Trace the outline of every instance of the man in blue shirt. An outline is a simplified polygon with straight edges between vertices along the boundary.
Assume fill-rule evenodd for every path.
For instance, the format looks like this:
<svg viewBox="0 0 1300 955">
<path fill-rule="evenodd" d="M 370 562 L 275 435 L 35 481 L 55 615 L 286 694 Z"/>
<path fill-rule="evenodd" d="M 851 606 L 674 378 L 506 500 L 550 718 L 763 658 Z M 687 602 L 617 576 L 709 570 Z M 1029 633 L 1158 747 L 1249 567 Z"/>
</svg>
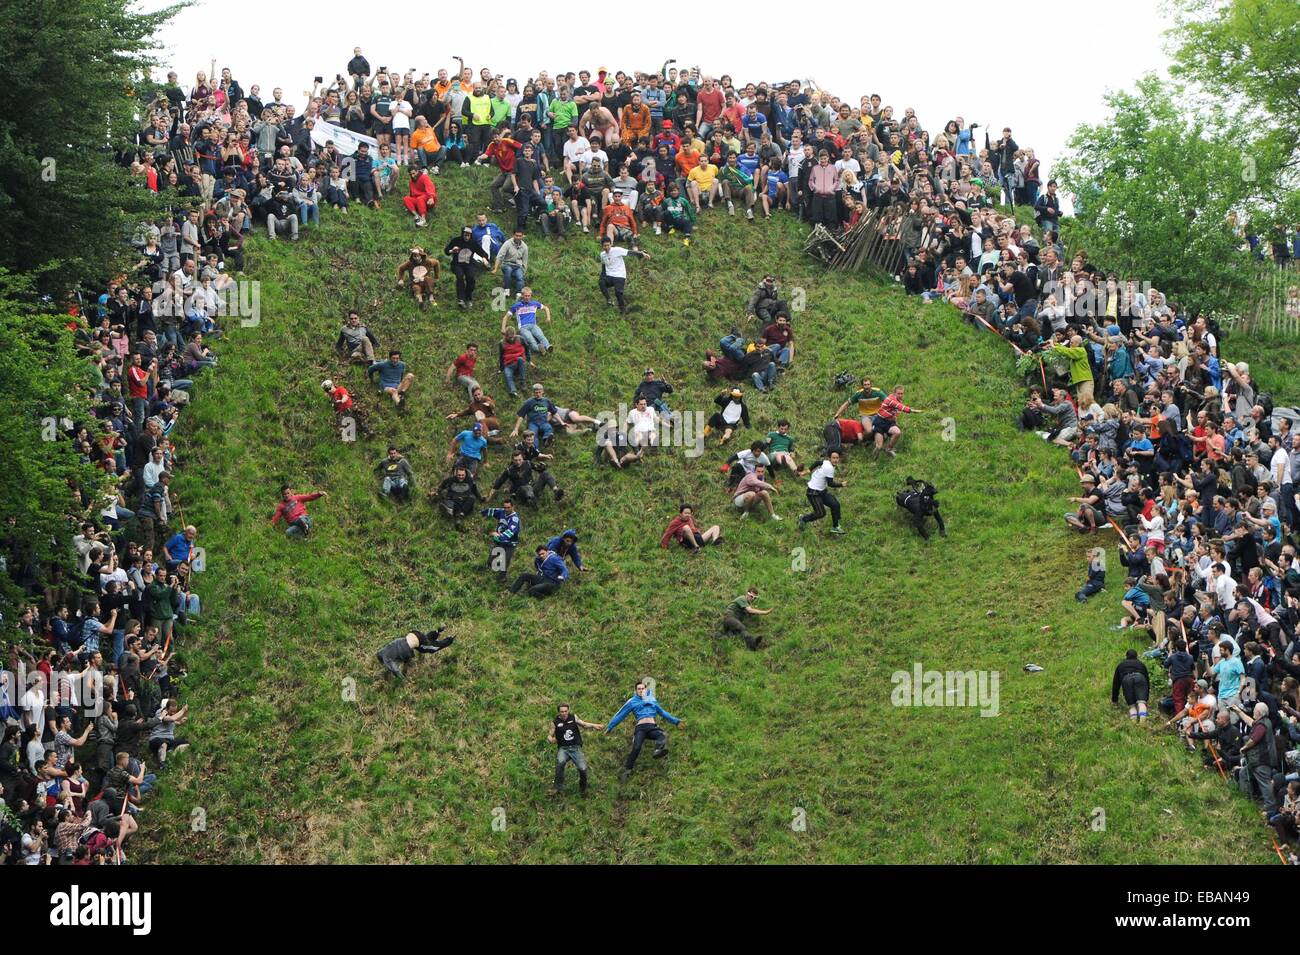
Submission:
<svg viewBox="0 0 1300 955">
<path fill-rule="evenodd" d="M 539 313 L 544 315 L 549 323 L 552 319 L 549 307 L 534 299 L 531 287 L 525 286 L 520 294 L 519 300 L 513 303 L 502 318 L 502 333 L 507 330 L 509 319 L 513 315 L 517 323 L 520 337 L 532 352 L 545 354 L 551 350 L 551 344 L 542 330 L 539 320 Z"/>
<path fill-rule="evenodd" d="M 447 457 L 448 462 L 453 463 L 453 467 L 464 467 L 471 477 L 476 477 L 482 462 L 482 454 L 488 443 L 483 433 L 483 425 L 477 421 L 472 427 L 456 434 L 453 438 Z"/>
<path fill-rule="evenodd" d="M 620 782 L 627 782 L 646 739 L 655 741 L 654 758 L 661 758 L 667 755 L 667 737 L 663 730 L 656 725 L 655 718 L 661 716 L 673 725 L 685 728 L 686 722 L 665 711 L 649 690 L 647 680 L 640 680 L 636 685 L 634 694 L 606 724 L 606 734 L 610 733 L 626 716 L 632 715 L 635 721 L 633 743 L 620 776 Z"/>
<path fill-rule="evenodd" d="M 389 396 L 400 410 L 406 410 L 405 395 L 414 380 L 414 374 L 406 372 L 406 365 L 401 359 L 401 351 L 394 350 L 390 352 L 388 360 L 383 362 L 375 361 L 367 368 L 367 379 L 373 379 L 377 374 L 380 389 Z"/>
<path fill-rule="evenodd" d="M 530 597 L 543 598 L 557 591 L 568 578 L 569 574 L 563 559 L 552 553 L 543 545 L 536 548 L 536 556 L 534 562 L 535 572 L 522 574 L 515 580 L 511 587 L 511 594 L 518 594 L 525 586 Z"/>
<path fill-rule="evenodd" d="M 524 403 L 518 411 L 516 424 L 510 436 L 512 439 L 518 437 L 521 426 L 526 424 L 527 428 L 535 433 L 539 446 L 553 440 L 552 417 L 558 413 L 558 407 L 544 395 L 544 387 L 541 383 L 533 385 L 533 397 Z"/>
</svg>

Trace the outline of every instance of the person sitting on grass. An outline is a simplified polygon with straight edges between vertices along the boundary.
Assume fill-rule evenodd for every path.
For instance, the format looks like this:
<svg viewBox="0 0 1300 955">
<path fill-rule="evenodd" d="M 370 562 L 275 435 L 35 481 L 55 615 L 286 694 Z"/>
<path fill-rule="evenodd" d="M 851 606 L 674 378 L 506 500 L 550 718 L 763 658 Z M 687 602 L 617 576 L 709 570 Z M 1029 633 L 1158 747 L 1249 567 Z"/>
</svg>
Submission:
<svg viewBox="0 0 1300 955">
<path fill-rule="evenodd" d="M 526 587 L 528 596 L 536 598 L 543 598 L 557 592 L 568 579 L 569 572 L 563 558 L 548 550 L 547 546 L 537 546 L 534 562 L 534 573 L 527 573 L 519 575 L 511 586 L 511 594 L 517 594 Z"/>
<path fill-rule="evenodd" d="M 766 450 L 774 468 L 786 467 L 792 474 L 797 475 L 801 473 L 794 453 L 795 441 L 790 434 L 791 425 L 787 419 L 782 418 L 777 421 L 777 430 L 767 433 Z"/>
<path fill-rule="evenodd" d="M 707 544 L 718 544 L 722 542 L 722 533 L 719 525 L 712 525 L 702 532 L 695 521 L 693 507 L 683 504 L 679 509 L 679 513 L 670 522 L 661 538 L 660 547 L 667 548 L 671 540 L 676 540 L 692 554 L 699 554 Z"/>
<path fill-rule="evenodd" d="M 414 374 L 406 371 L 406 365 L 401 359 L 400 351 L 392 350 L 387 361 L 372 363 L 367 370 L 367 379 L 374 379 L 377 375 L 380 390 L 390 397 L 396 407 L 404 411 L 406 404 L 406 394 L 414 380 Z"/>
<path fill-rule="evenodd" d="M 454 527 L 459 530 L 461 526 L 461 519 L 472 513 L 476 505 L 483 499 L 474 479 L 465 467 L 459 464 L 453 468 L 452 473 L 441 482 L 436 489 L 429 492 L 429 499 L 436 502 L 442 514 L 453 521 Z"/>
<path fill-rule="evenodd" d="M 737 484 L 733 498 L 733 504 L 740 512 L 740 518 L 746 518 L 760 503 L 765 505 L 772 520 L 781 522 L 782 518 L 775 512 L 771 495 L 777 493 L 777 488 L 766 481 L 766 470 L 762 464 L 758 464 L 752 471 L 745 474 Z"/>
<path fill-rule="evenodd" d="M 408 461 L 400 452 L 396 445 L 389 445 L 386 456 L 377 463 L 375 470 L 382 479 L 381 492 L 384 497 L 397 501 L 404 501 L 408 499 L 414 481 L 412 469 Z"/>
</svg>

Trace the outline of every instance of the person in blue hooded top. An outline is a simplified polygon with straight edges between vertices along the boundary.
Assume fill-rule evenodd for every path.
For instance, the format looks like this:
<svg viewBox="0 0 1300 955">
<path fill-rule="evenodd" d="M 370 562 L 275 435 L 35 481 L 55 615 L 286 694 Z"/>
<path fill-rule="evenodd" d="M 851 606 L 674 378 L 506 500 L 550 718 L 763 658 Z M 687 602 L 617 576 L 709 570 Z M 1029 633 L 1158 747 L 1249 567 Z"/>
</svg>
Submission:
<svg viewBox="0 0 1300 955">
<path fill-rule="evenodd" d="M 546 545 L 547 549 L 563 560 L 571 560 L 575 569 L 580 572 L 589 572 L 590 568 L 584 564 L 578 545 L 578 533 L 573 527 L 565 530 L 560 534 L 549 539 Z"/>
<path fill-rule="evenodd" d="M 654 740 L 655 744 L 654 758 L 662 758 L 667 755 L 668 746 L 666 733 L 656 724 L 656 717 L 661 716 L 676 727 L 685 728 L 686 721 L 669 713 L 660 705 L 650 689 L 650 680 L 642 679 L 637 682 L 634 694 L 607 723 L 605 733 L 609 734 L 623 719 L 630 715 L 634 718 L 635 723 L 632 747 L 626 759 L 624 768 L 620 774 L 620 782 L 626 782 L 634 768 L 635 764 L 646 739 Z"/>
</svg>

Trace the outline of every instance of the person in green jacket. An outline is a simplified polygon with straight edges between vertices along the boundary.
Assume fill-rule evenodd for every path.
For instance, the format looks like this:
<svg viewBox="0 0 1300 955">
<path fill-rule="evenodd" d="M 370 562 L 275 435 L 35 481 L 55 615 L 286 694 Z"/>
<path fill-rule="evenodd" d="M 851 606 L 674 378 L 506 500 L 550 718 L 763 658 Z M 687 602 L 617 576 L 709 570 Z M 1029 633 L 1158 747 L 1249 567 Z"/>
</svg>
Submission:
<svg viewBox="0 0 1300 955">
<path fill-rule="evenodd" d="M 666 228 L 671 235 L 674 229 L 679 230 L 684 234 L 683 246 L 690 247 L 695 217 L 694 206 L 690 200 L 682 196 L 678 185 L 674 182 L 668 187 L 668 196 L 661 205 L 661 221 L 656 227 L 656 231 L 661 227 Z"/>
<path fill-rule="evenodd" d="M 1070 363 L 1071 386 L 1075 388 L 1077 406 L 1081 410 L 1092 405 L 1094 398 L 1094 383 L 1087 349 L 1079 335 L 1075 334 L 1070 338 L 1069 345 L 1055 344 L 1049 350 L 1068 359 Z"/>
<path fill-rule="evenodd" d="M 142 578 L 146 583 L 145 594 L 146 604 L 149 620 L 159 629 L 160 639 L 169 640 L 172 635 L 174 620 L 173 599 L 177 592 L 177 577 L 171 574 L 164 583 L 162 575 L 146 573 Z"/>
</svg>

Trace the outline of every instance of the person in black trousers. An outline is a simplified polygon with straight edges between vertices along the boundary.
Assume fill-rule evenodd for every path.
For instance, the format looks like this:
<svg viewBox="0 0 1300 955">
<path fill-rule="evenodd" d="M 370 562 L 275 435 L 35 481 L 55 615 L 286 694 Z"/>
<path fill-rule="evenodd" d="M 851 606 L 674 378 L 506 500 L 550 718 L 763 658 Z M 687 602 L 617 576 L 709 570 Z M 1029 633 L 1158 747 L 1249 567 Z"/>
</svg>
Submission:
<svg viewBox="0 0 1300 955">
<path fill-rule="evenodd" d="M 471 227 L 465 225 L 459 235 L 451 237 L 443 252 L 451 258 L 451 265 L 455 278 L 458 304 L 463 308 L 470 304 L 479 272 L 491 267 L 491 262 L 483 253 L 481 246 L 474 242 Z"/>
</svg>

